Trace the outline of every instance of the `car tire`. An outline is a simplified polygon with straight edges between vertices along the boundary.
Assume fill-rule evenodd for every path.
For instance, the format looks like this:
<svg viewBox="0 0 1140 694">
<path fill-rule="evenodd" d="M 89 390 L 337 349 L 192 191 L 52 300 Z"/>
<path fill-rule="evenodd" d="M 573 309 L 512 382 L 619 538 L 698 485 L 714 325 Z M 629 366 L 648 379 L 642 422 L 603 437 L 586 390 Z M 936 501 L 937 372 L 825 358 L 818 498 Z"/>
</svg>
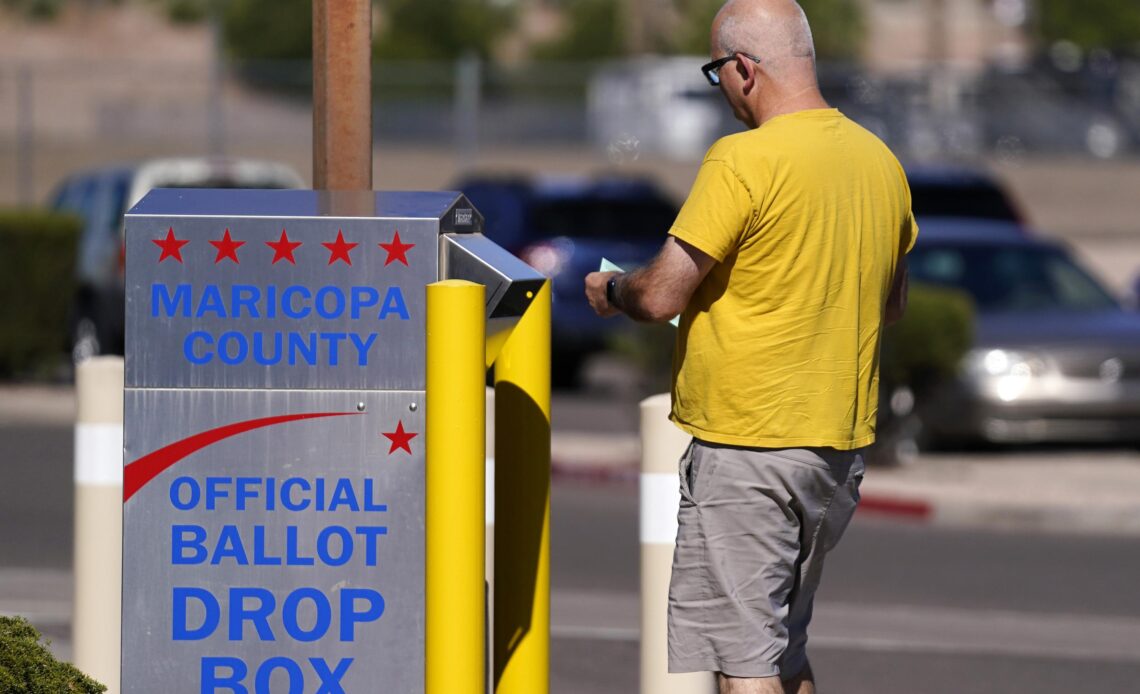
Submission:
<svg viewBox="0 0 1140 694">
<path fill-rule="evenodd" d="M 555 347 L 552 351 L 551 376 L 551 387 L 558 390 L 573 390 L 580 387 L 583 367 L 587 354 L 580 350 L 570 349 L 563 349 Z"/>
</svg>

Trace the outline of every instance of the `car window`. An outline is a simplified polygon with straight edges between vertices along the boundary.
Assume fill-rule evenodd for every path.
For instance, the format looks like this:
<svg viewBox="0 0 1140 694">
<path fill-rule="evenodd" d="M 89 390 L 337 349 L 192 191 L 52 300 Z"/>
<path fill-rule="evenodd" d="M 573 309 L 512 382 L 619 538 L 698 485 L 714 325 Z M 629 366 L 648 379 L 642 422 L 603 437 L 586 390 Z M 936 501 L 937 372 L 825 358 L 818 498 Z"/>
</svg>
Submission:
<svg viewBox="0 0 1140 694">
<path fill-rule="evenodd" d="M 105 198 L 104 205 L 100 211 L 101 217 L 100 226 L 118 236 L 123 217 L 126 211 L 127 197 L 130 185 L 130 177 L 125 172 L 108 179 L 104 193 Z"/>
<path fill-rule="evenodd" d="M 1050 310 L 1095 311 L 1116 308 L 1116 303 L 1110 294 L 1060 250 L 1048 247 L 977 244 L 948 244 L 915 248 L 907 261 L 911 276 L 915 281 L 951 287 L 965 291 L 972 297 L 979 310 L 995 312 L 1001 311 L 1024 312 Z"/>
<path fill-rule="evenodd" d="M 68 212 L 75 212 L 77 207 L 78 189 L 79 185 L 77 181 L 73 179 L 67 179 L 54 191 L 51 197 L 50 207 L 54 210 Z"/>
<path fill-rule="evenodd" d="M 72 210 L 84 220 L 84 233 L 88 234 L 96 228 L 95 224 L 97 215 L 99 185 L 97 177 L 84 178 L 78 185 Z"/>
<path fill-rule="evenodd" d="M 911 182 L 912 206 L 915 215 L 919 217 L 948 217 L 981 218 L 1008 221 L 1018 221 L 1018 216 L 1005 195 L 996 187 L 980 183 L 958 184 L 945 184 L 917 183 Z"/>
<path fill-rule="evenodd" d="M 95 180 L 90 177 L 81 177 L 71 180 L 59 194 L 53 205 L 57 210 L 69 212 L 79 215 L 85 222 L 89 220 L 95 192 Z"/>
</svg>

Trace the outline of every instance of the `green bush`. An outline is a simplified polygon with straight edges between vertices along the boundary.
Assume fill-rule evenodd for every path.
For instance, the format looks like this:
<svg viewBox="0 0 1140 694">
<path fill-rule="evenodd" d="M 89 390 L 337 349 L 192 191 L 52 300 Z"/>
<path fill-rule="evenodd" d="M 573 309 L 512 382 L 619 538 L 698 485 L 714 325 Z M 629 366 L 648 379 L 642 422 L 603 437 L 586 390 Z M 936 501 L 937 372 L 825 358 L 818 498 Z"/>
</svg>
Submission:
<svg viewBox="0 0 1140 694">
<path fill-rule="evenodd" d="M 44 643 L 40 642 L 40 635 L 27 620 L 17 617 L 0 617 L 0 692 L 7 694 L 99 694 L 106 691 L 107 687 L 86 676 L 73 666 L 55 659 Z"/>
<path fill-rule="evenodd" d="M 81 222 L 75 217 L 33 210 L 0 210 L 0 377 L 35 376 L 57 365 L 67 343 L 68 312 L 73 294 L 75 261 Z"/>
<path fill-rule="evenodd" d="M 881 377 L 884 383 L 909 386 L 919 397 L 930 388 L 954 376 L 962 359 L 972 344 L 974 322 L 972 301 L 965 293 L 951 289 L 912 283 L 908 295 L 908 305 L 902 320 L 886 329 L 883 337 L 880 367 Z"/>
</svg>

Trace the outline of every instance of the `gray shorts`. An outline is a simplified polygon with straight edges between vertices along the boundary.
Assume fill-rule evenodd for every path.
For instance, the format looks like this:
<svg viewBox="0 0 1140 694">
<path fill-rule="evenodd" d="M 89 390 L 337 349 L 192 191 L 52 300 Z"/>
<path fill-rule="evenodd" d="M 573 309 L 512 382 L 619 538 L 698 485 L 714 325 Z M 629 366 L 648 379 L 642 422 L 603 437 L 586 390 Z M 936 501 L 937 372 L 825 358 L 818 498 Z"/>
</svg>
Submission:
<svg viewBox="0 0 1140 694">
<path fill-rule="evenodd" d="M 843 451 L 827 448 L 799 449 L 763 449 L 723 446 L 694 440 L 680 460 L 680 492 L 679 526 L 669 592 L 668 634 L 669 672 L 715 671 L 734 677 L 795 677 L 806 665 L 807 628 L 826 553 L 837 544 L 855 511 L 864 470 L 863 450 Z"/>
</svg>

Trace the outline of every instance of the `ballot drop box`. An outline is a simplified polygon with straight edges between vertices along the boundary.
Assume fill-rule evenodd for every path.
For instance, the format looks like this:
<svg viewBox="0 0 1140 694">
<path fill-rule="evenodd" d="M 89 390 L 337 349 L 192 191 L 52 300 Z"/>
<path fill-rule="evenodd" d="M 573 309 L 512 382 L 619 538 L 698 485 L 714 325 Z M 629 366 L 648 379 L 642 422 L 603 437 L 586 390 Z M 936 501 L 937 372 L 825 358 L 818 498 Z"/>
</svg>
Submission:
<svg viewBox="0 0 1140 694">
<path fill-rule="evenodd" d="M 482 236 L 482 217 L 461 194 L 163 189 L 150 192 L 127 216 L 122 692 L 128 694 L 221 692 L 239 694 L 423 692 L 424 671 L 424 564 L 425 286 L 445 277 L 464 277 L 487 285 L 487 341 L 510 328 L 543 278 Z"/>
</svg>

